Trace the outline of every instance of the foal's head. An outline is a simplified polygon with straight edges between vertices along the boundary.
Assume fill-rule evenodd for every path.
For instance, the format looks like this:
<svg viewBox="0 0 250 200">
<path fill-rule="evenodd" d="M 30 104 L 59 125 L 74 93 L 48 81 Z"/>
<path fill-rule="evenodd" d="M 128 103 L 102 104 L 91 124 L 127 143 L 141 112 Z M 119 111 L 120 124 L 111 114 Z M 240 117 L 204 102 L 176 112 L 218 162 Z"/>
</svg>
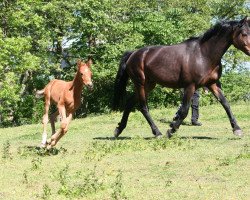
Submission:
<svg viewBox="0 0 250 200">
<path fill-rule="evenodd" d="M 91 68 L 92 60 L 90 59 L 86 62 L 87 63 L 83 62 L 79 59 L 77 63 L 78 68 L 78 72 L 79 76 L 81 76 L 82 81 L 84 85 L 86 85 L 89 89 L 93 89 L 92 76 Z"/>
<path fill-rule="evenodd" d="M 242 51 L 246 54 L 250 56 L 250 20 L 246 19 L 248 18 L 246 17 L 240 21 L 239 22 L 237 26 L 235 26 L 233 36 L 233 42 L 234 46 Z"/>
</svg>

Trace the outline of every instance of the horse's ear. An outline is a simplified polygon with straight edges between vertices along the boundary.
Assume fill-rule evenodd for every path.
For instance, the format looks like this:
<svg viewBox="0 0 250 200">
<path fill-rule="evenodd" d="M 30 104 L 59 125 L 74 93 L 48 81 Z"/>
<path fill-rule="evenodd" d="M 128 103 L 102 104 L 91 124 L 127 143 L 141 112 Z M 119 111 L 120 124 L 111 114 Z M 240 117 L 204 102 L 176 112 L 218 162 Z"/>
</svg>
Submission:
<svg viewBox="0 0 250 200">
<path fill-rule="evenodd" d="M 242 25 L 248 22 L 248 17 L 246 16 L 241 20 L 240 21 L 241 26 Z"/>
<path fill-rule="evenodd" d="M 86 63 L 88 67 L 92 67 L 91 66 L 93 62 L 91 58 L 88 58 L 87 62 Z"/>
</svg>

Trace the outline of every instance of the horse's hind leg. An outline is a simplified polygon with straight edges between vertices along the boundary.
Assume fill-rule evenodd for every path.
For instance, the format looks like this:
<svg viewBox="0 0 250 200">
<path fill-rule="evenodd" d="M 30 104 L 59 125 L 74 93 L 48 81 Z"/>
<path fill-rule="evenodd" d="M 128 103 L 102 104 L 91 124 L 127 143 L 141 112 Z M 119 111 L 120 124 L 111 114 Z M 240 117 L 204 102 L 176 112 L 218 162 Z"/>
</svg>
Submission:
<svg viewBox="0 0 250 200">
<path fill-rule="evenodd" d="M 43 131 L 42 138 L 41 147 L 45 147 L 47 142 L 46 143 L 47 137 L 47 132 L 46 130 L 49 119 L 48 121 L 48 115 L 50 104 L 50 99 L 49 95 L 45 95 L 45 113 L 44 113 L 42 122 L 43 124 Z"/>
<path fill-rule="evenodd" d="M 147 83 L 146 82 L 145 87 L 142 85 L 137 85 L 136 88 L 138 96 L 139 103 L 140 109 L 140 110 L 146 119 L 150 126 L 152 130 L 152 132 L 156 137 L 160 137 L 162 135 L 158 128 L 155 124 L 150 115 L 149 112 L 147 104 L 147 95 L 151 89 L 152 90 L 155 86 L 155 83 Z"/>
<path fill-rule="evenodd" d="M 136 98 L 135 94 L 129 98 L 126 102 L 125 108 L 123 114 L 121 121 L 116 128 L 114 132 L 114 136 L 117 137 L 120 135 L 125 128 L 126 127 L 129 115 L 134 106 L 136 102 Z"/>
<path fill-rule="evenodd" d="M 176 131 L 179 127 L 188 114 L 189 108 L 191 103 L 191 99 L 193 95 L 195 90 L 195 86 L 193 85 L 188 86 L 190 87 L 185 88 L 184 93 L 184 94 L 181 107 L 179 108 L 178 113 L 177 119 L 170 124 L 171 130 L 170 128 L 167 132 L 167 135 L 169 138 L 172 137 L 173 133 L 176 132 Z"/>
</svg>

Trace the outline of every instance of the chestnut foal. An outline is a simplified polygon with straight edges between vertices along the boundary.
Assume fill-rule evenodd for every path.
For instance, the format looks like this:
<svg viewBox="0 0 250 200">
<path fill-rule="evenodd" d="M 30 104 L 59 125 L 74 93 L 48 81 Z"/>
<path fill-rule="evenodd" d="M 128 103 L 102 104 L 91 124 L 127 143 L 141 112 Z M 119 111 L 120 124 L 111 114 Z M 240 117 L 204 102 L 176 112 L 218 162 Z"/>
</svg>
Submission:
<svg viewBox="0 0 250 200">
<path fill-rule="evenodd" d="M 75 76 L 73 80 L 69 82 L 64 81 L 55 79 L 51 81 L 46 85 L 44 89 L 36 92 L 36 97 L 45 96 L 45 111 L 42 122 L 43 124 L 43 131 L 41 147 L 46 147 L 49 149 L 57 144 L 57 143 L 63 135 L 65 135 L 68 130 L 68 127 L 74 113 L 79 107 L 81 103 L 81 95 L 82 89 L 84 85 L 91 89 L 93 88 L 93 85 L 91 77 L 92 75 L 91 69 L 90 67 L 92 63 L 91 58 L 85 63 L 78 59 L 77 66 L 77 71 Z M 50 118 L 51 126 L 52 130 L 52 134 L 51 138 L 47 141 L 47 136 L 46 127 L 49 121 L 48 112 L 49 114 L 49 109 L 51 102 L 57 105 L 58 110 L 51 115 Z M 61 123 L 59 130 L 55 133 L 55 120 L 58 115 L 60 115 Z"/>
</svg>

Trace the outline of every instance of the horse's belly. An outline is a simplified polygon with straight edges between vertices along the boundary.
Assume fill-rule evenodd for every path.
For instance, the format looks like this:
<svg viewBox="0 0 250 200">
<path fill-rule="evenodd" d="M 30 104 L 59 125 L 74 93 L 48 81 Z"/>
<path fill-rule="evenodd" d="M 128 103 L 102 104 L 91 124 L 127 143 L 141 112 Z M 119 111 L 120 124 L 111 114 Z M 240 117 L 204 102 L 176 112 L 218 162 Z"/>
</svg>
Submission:
<svg viewBox="0 0 250 200">
<path fill-rule="evenodd" d="M 177 71 L 174 71 L 170 69 L 169 70 L 163 69 L 161 70 L 157 69 L 159 70 L 149 70 L 147 74 L 146 72 L 146 77 L 151 80 L 152 80 L 158 84 L 159 84 L 165 87 L 176 88 L 180 87 L 179 79 L 179 75 Z"/>
</svg>

